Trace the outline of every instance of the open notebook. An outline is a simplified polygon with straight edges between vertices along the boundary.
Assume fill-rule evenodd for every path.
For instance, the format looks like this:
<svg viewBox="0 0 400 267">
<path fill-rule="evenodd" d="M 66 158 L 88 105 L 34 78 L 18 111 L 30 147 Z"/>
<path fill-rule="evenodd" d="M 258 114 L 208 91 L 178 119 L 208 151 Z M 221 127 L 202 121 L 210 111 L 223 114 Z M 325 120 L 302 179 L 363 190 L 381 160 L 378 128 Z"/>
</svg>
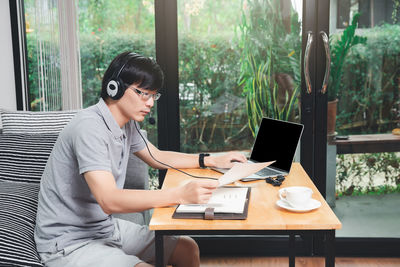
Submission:
<svg viewBox="0 0 400 267">
<path fill-rule="evenodd" d="M 250 194 L 250 187 L 218 187 L 213 193 L 211 198 L 207 204 L 182 204 L 177 207 L 173 215 L 173 218 L 195 218 L 204 219 L 205 213 L 211 210 L 212 214 L 212 218 L 208 219 L 243 219 L 247 218 L 247 213 L 248 205 Z"/>
</svg>

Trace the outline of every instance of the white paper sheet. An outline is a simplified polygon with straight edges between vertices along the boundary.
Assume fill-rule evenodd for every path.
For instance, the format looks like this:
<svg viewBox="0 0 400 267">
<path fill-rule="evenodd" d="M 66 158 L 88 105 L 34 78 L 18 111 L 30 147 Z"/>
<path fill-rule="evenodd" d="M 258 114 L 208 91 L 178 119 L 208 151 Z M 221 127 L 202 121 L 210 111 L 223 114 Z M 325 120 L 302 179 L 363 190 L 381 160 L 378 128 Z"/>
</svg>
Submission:
<svg viewBox="0 0 400 267">
<path fill-rule="evenodd" d="M 248 188 L 230 187 L 223 188 L 218 188 L 213 192 L 212 196 L 207 204 L 185 204 L 179 205 L 175 212 L 182 213 L 204 213 L 205 209 L 210 207 L 214 208 L 214 212 L 219 213 L 243 213 L 245 205 Z"/>
<path fill-rule="evenodd" d="M 243 178 L 248 177 L 248 176 L 253 174 L 266 167 L 275 162 L 276 161 L 269 161 L 271 162 L 255 163 L 237 163 L 219 179 L 219 186 L 223 186 L 231 183 Z"/>
</svg>

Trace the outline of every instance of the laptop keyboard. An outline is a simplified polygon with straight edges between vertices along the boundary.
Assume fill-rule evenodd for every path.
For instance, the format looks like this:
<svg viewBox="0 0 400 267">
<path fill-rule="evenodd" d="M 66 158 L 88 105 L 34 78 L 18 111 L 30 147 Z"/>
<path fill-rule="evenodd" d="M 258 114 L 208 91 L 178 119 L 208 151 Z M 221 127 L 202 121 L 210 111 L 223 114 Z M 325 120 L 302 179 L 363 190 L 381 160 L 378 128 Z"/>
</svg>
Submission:
<svg viewBox="0 0 400 267">
<path fill-rule="evenodd" d="M 277 175 L 281 173 L 277 171 L 275 171 L 273 170 L 268 168 L 265 168 L 261 170 L 256 173 L 256 174 L 260 176 L 264 176 Z"/>
</svg>

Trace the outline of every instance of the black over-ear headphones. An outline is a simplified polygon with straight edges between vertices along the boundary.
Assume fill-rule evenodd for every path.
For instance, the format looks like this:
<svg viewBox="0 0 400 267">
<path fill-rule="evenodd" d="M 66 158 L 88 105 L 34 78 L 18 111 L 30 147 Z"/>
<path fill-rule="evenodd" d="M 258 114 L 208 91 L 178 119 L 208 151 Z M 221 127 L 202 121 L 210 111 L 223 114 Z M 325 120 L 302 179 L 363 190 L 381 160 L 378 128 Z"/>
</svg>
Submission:
<svg viewBox="0 0 400 267">
<path fill-rule="evenodd" d="M 116 100 L 120 99 L 123 95 L 126 89 L 127 89 L 124 82 L 119 77 L 121 73 L 130 60 L 135 59 L 142 57 L 141 55 L 132 52 L 128 54 L 127 55 L 128 59 L 126 61 L 122 66 L 117 73 L 115 71 L 107 85 L 107 94 L 111 99 Z"/>
</svg>

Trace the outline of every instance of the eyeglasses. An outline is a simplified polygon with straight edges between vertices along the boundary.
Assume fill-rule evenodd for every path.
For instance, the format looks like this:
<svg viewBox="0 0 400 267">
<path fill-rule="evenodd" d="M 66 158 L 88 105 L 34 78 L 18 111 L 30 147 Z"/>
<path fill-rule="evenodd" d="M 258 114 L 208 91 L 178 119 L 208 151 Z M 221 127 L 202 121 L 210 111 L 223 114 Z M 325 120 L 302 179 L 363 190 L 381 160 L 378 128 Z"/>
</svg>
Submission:
<svg viewBox="0 0 400 267">
<path fill-rule="evenodd" d="M 131 87 L 141 98 L 142 100 L 146 101 L 150 99 L 152 97 L 154 101 L 156 101 L 161 97 L 161 93 L 149 94 L 151 93 L 144 92 L 136 88 L 132 87 Z"/>
<path fill-rule="evenodd" d="M 266 178 L 266 183 L 269 183 L 273 185 L 274 186 L 280 186 L 285 179 L 285 177 L 281 175 L 278 176 L 274 178 Z"/>
</svg>

